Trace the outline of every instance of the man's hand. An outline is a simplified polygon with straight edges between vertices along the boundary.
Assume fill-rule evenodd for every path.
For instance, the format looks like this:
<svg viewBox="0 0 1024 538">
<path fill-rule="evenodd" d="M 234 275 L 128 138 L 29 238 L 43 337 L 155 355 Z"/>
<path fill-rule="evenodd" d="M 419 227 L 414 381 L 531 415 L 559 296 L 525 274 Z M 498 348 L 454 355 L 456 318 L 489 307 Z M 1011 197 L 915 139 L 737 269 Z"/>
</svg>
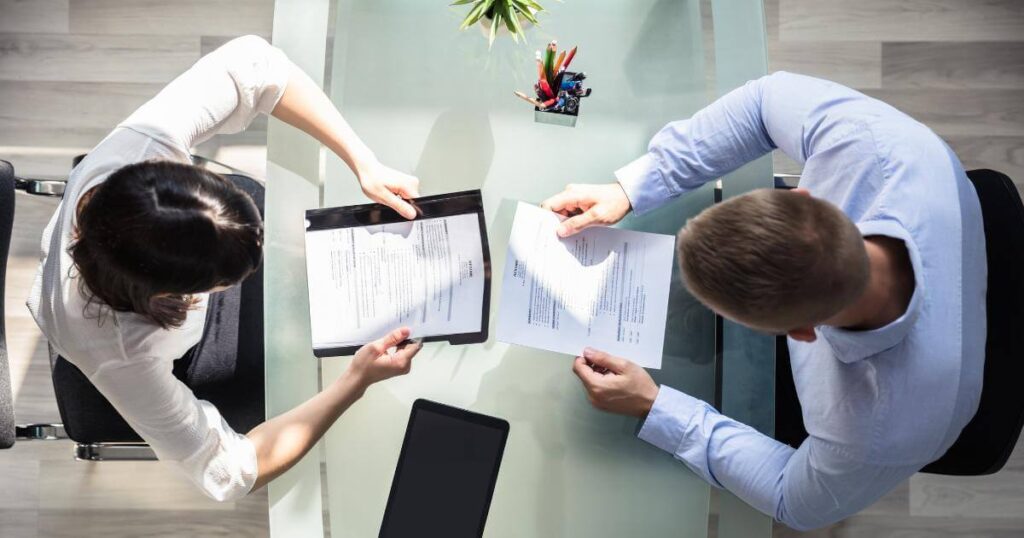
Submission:
<svg viewBox="0 0 1024 538">
<path fill-rule="evenodd" d="M 572 369 L 582 382 L 591 404 L 596 408 L 604 411 L 641 418 L 649 413 L 658 394 L 660 388 L 643 368 L 627 360 L 609 355 L 603 352 L 587 348 L 582 356 L 576 358 Z"/>
<path fill-rule="evenodd" d="M 407 219 L 414 219 L 417 213 L 411 204 L 405 200 L 419 196 L 419 182 L 418 178 L 398 171 L 383 165 L 378 162 L 373 162 L 364 168 L 360 168 L 357 172 L 361 187 L 366 196 L 374 201 L 389 206 Z"/>
<path fill-rule="evenodd" d="M 410 333 L 410 328 L 405 327 L 395 330 L 384 337 L 368 344 L 359 349 L 350 363 L 347 372 L 359 388 L 364 390 L 374 383 L 393 377 L 406 374 L 410 371 L 412 358 L 418 353 L 422 346 L 419 342 L 411 342 L 407 340 Z"/>
<path fill-rule="evenodd" d="M 560 237 L 566 237 L 574 234 L 587 227 L 598 225 L 610 225 L 618 222 L 631 210 L 631 204 L 623 188 L 617 183 L 601 185 L 568 184 L 563 192 L 549 198 L 542 203 L 541 207 L 561 214 L 569 218 L 561 223 L 557 232 Z"/>
</svg>

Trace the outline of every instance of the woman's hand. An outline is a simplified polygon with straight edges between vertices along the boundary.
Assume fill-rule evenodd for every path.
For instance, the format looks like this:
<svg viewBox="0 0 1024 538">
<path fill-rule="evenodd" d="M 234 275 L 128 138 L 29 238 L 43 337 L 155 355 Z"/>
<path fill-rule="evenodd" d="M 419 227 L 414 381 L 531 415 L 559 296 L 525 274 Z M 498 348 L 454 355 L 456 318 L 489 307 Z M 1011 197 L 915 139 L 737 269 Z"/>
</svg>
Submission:
<svg viewBox="0 0 1024 538">
<path fill-rule="evenodd" d="M 419 342 L 407 341 L 411 330 L 405 326 L 393 331 L 382 338 L 365 345 L 357 351 L 346 372 L 360 389 L 364 390 L 374 383 L 393 377 L 406 374 L 410 371 L 412 358 L 418 353 L 422 346 Z"/>
<path fill-rule="evenodd" d="M 405 200 L 419 197 L 419 180 L 415 177 L 398 171 L 374 161 L 368 165 L 358 168 L 357 173 L 362 190 L 371 199 L 392 208 L 405 218 L 410 220 L 416 217 L 416 209 Z"/>
<path fill-rule="evenodd" d="M 545 200 L 540 207 L 553 211 L 569 218 L 561 223 L 557 231 L 559 237 L 568 237 L 590 226 L 615 224 L 631 210 L 631 204 L 623 188 L 617 182 L 604 185 L 572 184 L 567 185 L 564 191 Z"/>
</svg>

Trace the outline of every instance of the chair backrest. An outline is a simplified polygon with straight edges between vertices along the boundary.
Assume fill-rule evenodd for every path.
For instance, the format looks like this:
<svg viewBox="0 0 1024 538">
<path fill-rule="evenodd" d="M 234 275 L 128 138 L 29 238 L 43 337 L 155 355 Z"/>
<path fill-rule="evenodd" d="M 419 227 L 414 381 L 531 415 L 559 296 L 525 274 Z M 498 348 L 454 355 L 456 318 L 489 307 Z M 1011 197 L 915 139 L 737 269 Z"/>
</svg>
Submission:
<svg viewBox="0 0 1024 538">
<path fill-rule="evenodd" d="M 1020 387 L 1024 377 L 1024 206 L 1015 186 L 1006 175 L 990 170 L 972 170 L 967 173 L 978 195 L 983 215 L 988 265 L 987 314 L 987 335 L 982 392 L 978 410 L 972 420 L 967 424 L 954 444 L 942 457 L 924 468 L 923 472 L 952 475 L 981 475 L 994 473 L 1003 467 L 1013 450 L 1024 424 L 1024 390 Z"/>
<path fill-rule="evenodd" d="M 11 447 L 14 443 L 16 434 L 14 412 L 14 404 L 6 342 L 6 332 L 4 318 L 4 292 L 7 260 L 14 216 L 14 196 L 15 180 L 13 166 L 9 162 L 0 160 L 0 449 Z"/>
</svg>

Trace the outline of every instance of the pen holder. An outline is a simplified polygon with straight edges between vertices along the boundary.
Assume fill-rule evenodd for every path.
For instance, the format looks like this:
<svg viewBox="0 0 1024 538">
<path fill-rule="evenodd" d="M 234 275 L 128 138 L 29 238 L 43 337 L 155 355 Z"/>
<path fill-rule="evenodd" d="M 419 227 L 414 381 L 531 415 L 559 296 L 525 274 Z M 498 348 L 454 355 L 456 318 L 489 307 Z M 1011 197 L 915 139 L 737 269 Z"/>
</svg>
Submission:
<svg viewBox="0 0 1024 538">
<path fill-rule="evenodd" d="M 583 81 L 586 77 L 585 74 L 565 71 L 560 78 L 557 96 L 557 102 L 551 107 L 544 109 L 535 106 L 534 118 L 536 123 L 543 123 L 568 127 L 575 127 L 578 117 L 582 99 L 590 95 L 592 89 L 583 89 Z"/>
</svg>

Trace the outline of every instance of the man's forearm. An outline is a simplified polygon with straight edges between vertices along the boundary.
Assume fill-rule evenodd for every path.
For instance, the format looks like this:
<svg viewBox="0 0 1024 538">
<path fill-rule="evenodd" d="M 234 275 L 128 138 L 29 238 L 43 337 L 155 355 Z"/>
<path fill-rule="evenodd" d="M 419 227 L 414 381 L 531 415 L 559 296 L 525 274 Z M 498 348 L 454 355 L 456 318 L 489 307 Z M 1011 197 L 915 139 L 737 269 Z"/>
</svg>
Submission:
<svg viewBox="0 0 1024 538">
<path fill-rule="evenodd" d="M 246 436 L 253 444 L 257 455 L 258 475 L 252 491 L 257 490 L 296 464 L 322 437 L 330 427 L 365 391 L 365 385 L 346 372 L 323 391 L 290 411 L 270 419 L 250 431 Z"/>
</svg>

